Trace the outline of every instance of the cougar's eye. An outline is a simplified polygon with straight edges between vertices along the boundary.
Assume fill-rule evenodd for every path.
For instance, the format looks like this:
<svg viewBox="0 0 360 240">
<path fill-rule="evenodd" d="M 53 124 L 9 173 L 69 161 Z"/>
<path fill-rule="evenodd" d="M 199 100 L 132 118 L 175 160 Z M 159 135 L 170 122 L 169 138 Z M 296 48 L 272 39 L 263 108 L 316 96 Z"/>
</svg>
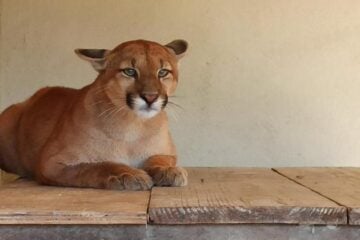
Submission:
<svg viewBox="0 0 360 240">
<path fill-rule="evenodd" d="M 123 73 L 127 76 L 131 77 L 135 77 L 137 74 L 136 70 L 132 68 L 126 68 L 121 70 L 122 72 Z"/>
<path fill-rule="evenodd" d="M 158 73 L 158 77 L 161 78 L 166 77 L 169 73 L 170 71 L 166 69 L 160 69 Z"/>
</svg>

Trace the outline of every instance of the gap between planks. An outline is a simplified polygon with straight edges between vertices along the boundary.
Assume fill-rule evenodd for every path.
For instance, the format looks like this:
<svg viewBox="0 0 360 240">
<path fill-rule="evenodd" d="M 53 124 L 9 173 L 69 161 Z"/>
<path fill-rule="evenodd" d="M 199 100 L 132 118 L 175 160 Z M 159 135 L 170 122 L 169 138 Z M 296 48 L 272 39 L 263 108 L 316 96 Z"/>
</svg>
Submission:
<svg viewBox="0 0 360 240">
<path fill-rule="evenodd" d="M 360 225 L 360 190 L 358 186 L 360 186 L 360 168 L 352 167 L 294 167 L 292 168 L 276 168 L 276 170 L 290 178 L 328 197 L 346 207 L 348 214 L 348 221 L 349 225 Z"/>
<path fill-rule="evenodd" d="M 306 185 L 301 183 L 302 182 L 296 181 L 297 180 L 291 178 L 280 172 L 276 169 L 275 168 L 271 168 L 271 170 L 280 175 L 297 184 L 302 186 L 319 195 L 337 204 L 338 205 L 346 208 L 347 216 L 347 225 L 349 222 L 349 211 L 348 207 L 333 199 L 325 195 L 320 192 L 313 189 Z"/>
<path fill-rule="evenodd" d="M 319 195 L 335 203 L 340 206 L 344 207 L 346 210 L 346 219 L 347 223 L 345 224 L 349 225 L 350 218 L 349 213 L 349 208 L 343 204 L 325 195 L 320 192 L 313 189 L 306 185 L 301 183 L 302 182 L 296 181 L 296 180 L 289 177 L 279 171 L 275 168 L 271 168 L 272 171 L 280 175 L 297 184 L 302 186 Z"/>
</svg>

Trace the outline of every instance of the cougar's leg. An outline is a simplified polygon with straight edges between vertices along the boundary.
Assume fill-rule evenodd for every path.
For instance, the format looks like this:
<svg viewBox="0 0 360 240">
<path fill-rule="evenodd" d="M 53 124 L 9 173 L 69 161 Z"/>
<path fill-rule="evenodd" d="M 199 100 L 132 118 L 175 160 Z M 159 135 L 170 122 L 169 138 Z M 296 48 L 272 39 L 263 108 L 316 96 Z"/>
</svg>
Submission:
<svg viewBox="0 0 360 240">
<path fill-rule="evenodd" d="M 59 161 L 53 160 L 42 164 L 38 170 L 39 172 L 37 175 L 38 181 L 44 184 L 63 186 L 80 187 L 99 188 L 125 190 L 146 190 L 151 188 L 153 184 L 151 177 L 144 171 L 121 164 L 110 162 L 86 163 L 81 163 L 73 165 L 67 165 Z"/>
</svg>

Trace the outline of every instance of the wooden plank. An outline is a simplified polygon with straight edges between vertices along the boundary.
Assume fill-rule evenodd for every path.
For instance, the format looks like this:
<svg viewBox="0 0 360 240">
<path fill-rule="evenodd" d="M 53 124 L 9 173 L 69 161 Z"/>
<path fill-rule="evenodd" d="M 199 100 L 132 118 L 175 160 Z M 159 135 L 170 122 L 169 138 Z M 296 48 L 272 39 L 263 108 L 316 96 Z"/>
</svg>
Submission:
<svg viewBox="0 0 360 240">
<path fill-rule="evenodd" d="M 93 189 L 68 188 L 44 186 L 39 186 L 35 182 L 21 180 L 0 187 L 0 224 L 147 224 L 147 208 L 150 195 L 148 191 L 125 192 L 117 191 Z"/>
<path fill-rule="evenodd" d="M 276 171 L 297 182 L 335 201 L 341 205 L 346 206 L 349 210 L 349 224 L 356 225 L 360 225 L 360 168 L 278 168 Z"/>
<path fill-rule="evenodd" d="M 189 186 L 180 188 L 153 188 L 149 208 L 150 223 L 157 224 L 169 224 L 240 223 L 278 223 L 301 224 L 347 224 L 346 209 L 300 185 L 268 169 L 211 168 L 189 168 Z"/>
</svg>

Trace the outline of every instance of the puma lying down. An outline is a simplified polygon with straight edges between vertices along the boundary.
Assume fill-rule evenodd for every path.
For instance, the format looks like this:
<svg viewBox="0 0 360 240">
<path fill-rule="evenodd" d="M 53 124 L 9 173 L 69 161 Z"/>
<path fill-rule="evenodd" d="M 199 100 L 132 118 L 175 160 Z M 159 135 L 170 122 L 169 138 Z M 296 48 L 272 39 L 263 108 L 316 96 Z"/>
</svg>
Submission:
<svg viewBox="0 0 360 240">
<path fill-rule="evenodd" d="M 187 184 L 187 173 L 183 168 L 176 166 L 176 151 L 168 129 L 168 119 L 164 109 L 168 103 L 168 97 L 175 91 L 178 81 L 178 61 L 187 50 L 187 43 L 183 40 L 176 40 L 166 45 L 143 40 L 136 40 L 122 43 L 112 50 L 100 49 L 75 49 L 76 54 L 82 59 L 88 61 L 98 73 L 96 80 L 81 89 L 74 89 L 62 87 L 48 87 L 40 89 L 26 101 L 8 107 L 0 114 L 0 169 L 26 177 L 33 178 L 40 183 L 49 185 L 127 190 L 146 190 L 154 186 L 183 186 Z"/>
</svg>

